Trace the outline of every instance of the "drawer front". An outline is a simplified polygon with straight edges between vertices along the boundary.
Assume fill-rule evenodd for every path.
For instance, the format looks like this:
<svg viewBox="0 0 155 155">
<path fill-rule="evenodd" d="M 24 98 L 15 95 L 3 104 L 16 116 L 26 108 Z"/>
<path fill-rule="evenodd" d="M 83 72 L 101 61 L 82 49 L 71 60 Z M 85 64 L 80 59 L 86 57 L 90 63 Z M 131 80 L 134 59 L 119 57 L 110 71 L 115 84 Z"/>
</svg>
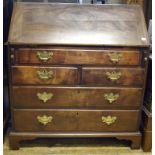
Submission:
<svg viewBox="0 0 155 155">
<path fill-rule="evenodd" d="M 123 86 L 143 86 L 144 78 L 144 69 L 142 68 L 94 68 L 84 67 L 82 70 L 82 83 L 85 85 L 95 85 L 114 86 L 118 85 Z"/>
<path fill-rule="evenodd" d="M 22 86 L 24 87 L 18 86 L 14 86 L 12 89 L 14 107 L 19 108 L 51 108 L 90 108 L 94 109 L 98 108 L 111 109 L 137 109 L 140 107 L 142 96 L 142 89 L 138 88 L 111 88 L 97 87 L 99 88 L 91 87 L 82 87 L 84 88 L 78 87 L 30 87 Z"/>
<path fill-rule="evenodd" d="M 73 85 L 78 83 L 78 73 L 77 68 L 71 67 L 42 67 L 24 66 L 14 66 L 10 69 L 12 69 L 12 83 L 15 84 L 51 84 L 55 85 L 59 84 L 64 85 Z"/>
<path fill-rule="evenodd" d="M 14 115 L 14 125 L 15 131 L 23 131 L 21 132 L 28 131 L 41 132 L 45 131 L 50 132 L 110 132 L 121 131 L 125 132 L 130 131 L 134 131 L 138 130 L 139 112 L 140 111 L 110 111 L 92 110 L 94 111 L 88 110 L 56 110 L 15 110 L 13 111 Z"/>
<path fill-rule="evenodd" d="M 16 63 L 23 64 L 29 64 L 27 63 L 34 64 L 90 64 L 109 65 L 139 65 L 141 61 L 141 55 L 140 51 L 134 50 L 120 50 L 116 49 L 108 50 L 97 50 L 99 49 L 94 50 L 88 49 L 89 50 L 79 49 L 17 49 L 15 52 Z"/>
</svg>

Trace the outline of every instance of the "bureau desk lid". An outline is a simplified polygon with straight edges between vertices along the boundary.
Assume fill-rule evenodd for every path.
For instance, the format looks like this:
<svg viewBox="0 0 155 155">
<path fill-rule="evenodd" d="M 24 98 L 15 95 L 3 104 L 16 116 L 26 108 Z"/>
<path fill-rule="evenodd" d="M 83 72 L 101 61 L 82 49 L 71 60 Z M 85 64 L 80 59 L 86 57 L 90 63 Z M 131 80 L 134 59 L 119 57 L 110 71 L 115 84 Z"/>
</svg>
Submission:
<svg viewBox="0 0 155 155">
<path fill-rule="evenodd" d="M 48 3 L 44 4 L 38 3 L 15 3 L 13 11 L 9 36 L 9 40 L 8 40 L 10 44 L 19 44 L 54 45 L 81 45 L 104 46 L 134 46 L 145 47 L 149 45 L 148 37 L 145 22 L 143 13 L 141 7 L 137 5 L 91 5 L 69 4 L 54 4 Z"/>
</svg>

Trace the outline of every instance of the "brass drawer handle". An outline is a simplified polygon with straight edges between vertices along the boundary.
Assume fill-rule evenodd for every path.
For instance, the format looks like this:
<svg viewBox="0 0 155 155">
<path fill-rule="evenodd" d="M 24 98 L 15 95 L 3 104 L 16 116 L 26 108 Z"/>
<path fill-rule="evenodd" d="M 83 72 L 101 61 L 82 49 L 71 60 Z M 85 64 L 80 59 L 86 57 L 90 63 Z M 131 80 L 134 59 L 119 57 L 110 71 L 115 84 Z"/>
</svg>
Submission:
<svg viewBox="0 0 155 155">
<path fill-rule="evenodd" d="M 44 69 L 40 71 L 37 71 L 37 73 L 39 77 L 40 78 L 46 80 L 50 79 L 50 77 L 51 79 L 53 75 L 53 71 L 49 70 L 51 71 L 46 70 L 48 69 Z"/>
<path fill-rule="evenodd" d="M 111 81 L 115 81 L 119 79 L 121 79 L 119 78 L 123 75 L 122 74 L 121 72 L 117 72 L 113 71 L 111 72 L 106 72 L 107 78 L 111 80 Z"/>
<path fill-rule="evenodd" d="M 108 53 L 108 54 L 110 61 L 112 61 L 114 63 L 118 63 L 122 57 L 123 56 L 122 53 Z"/>
<path fill-rule="evenodd" d="M 105 94 L 104 95 L 105 101 L 106 99 L 109 103 L 113 103 L 115 101 L 119 98 L 119 94 L 107 93 Z"/>
<path fill-rule="evenodd" d="M 118 119 L 117 118 L 116 116 L 105 116 L 107 117 L 103 116 L 102 117 L 102 122 L 108 124 L 106 125 L 110 125 L 114 123 L 116 123 L 114 122 Z"/>
<path fill-rule="evenodd" d="M 42 93 L 37 93 L 37 95 L 38 99 L 43 101 L 43 103 L 45 103 L 53 97 L 53 94 L 51 93 L 44 92 Z"/>
<path fill-rule="evenodd" d="M 44 125 L 46 125 L 51 122 L 52 122 L 53 118 L 52 116 L 48 116 L 44 115 L 42 116 L 37 116 L 37 118 L 38 122 Z"/>
<path fill-rule="evenodd" d="M 37 52 L 37 55 L 39 59 L 40 60 L 44 62 L 46 62 L 50 59 L 52 58 L 53 54 L 53 52 L 50 52 L 45 51 L 41 52 Z"/>
</svg>

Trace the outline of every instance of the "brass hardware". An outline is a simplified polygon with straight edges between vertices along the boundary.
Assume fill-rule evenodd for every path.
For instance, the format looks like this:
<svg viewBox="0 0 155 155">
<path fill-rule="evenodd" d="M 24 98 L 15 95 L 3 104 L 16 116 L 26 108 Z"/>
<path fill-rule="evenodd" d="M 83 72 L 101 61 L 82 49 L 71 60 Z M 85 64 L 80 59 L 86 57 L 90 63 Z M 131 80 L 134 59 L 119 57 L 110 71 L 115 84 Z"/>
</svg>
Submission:
<svg viewBox="0 0 155 155">
<path fill-rule="evenodd" d="M 53 97 L 53 94 L 52 93 L 48 93 L 44 92 L 42 93 L 37 93 L 38 100 L 39 99 L 41 100 L 45 103 Z"/>
<path fill-rule="evenodd" d="M 46 80 L 52 78 L 53 73 L 54 72 L 50 70 L 49 72 L 47 69 L 43 69 L 42 71 L 37 71 L 38 76 L 42 79 Z"/>
<path fill-rule="evenodd" d="M 123 56 L 122 53 L 108 53 L 109 59 L 114 63 L 118 63 L 122 57 Z"/>
<path fill-rule="evenodd" d="M 111 72 L 106 72 L 107 78 L 111 80 L 112 81 L 116 81 L 117 80 L 121 77 L 122 73 L 121 72 L 117 72 L 113 71 Z"/>
<path fill-rule="evenodd" d="M 52 59 L 53 53 L 54 52 L 50 52 L 44 51 L 42 52 L 37 52 L 37 55 L 40 60 L 44 62 L 47 62 L 51 57 Z"/>
<path fill-rule="evenodd" d="M 116 94 L 110 93 L 108 94 L 104 94 L 104 96 L 105 100 L 106 100 L 110 103 L 112 103 L 118 99 L 119 98 L 119 94 Z"/>
<path fill-rule="evenodd" d="M 46 125 L 52 121 L 53 117 L 52 116 L 48 116 L 45 115 L 41 116 L 37 116 L 37 118 L 38 122 L 44 125 Z"/>
<path fill-rule="evenodd" d="M 111 125 L 112 124 L 116 121 L 117 117 L 115 116 L 106 116 L 108 117 L 102 116 L 102 122 L 108 124 L 106 125 Z"/>
</svg>

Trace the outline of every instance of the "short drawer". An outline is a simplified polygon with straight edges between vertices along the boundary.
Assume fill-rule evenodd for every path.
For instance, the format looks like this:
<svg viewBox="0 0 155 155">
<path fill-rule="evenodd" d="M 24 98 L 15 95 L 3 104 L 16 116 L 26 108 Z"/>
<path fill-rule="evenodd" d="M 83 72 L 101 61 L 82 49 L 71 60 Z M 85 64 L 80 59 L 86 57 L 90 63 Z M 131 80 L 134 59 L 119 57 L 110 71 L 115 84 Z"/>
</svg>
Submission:
<svg viewBox="0 0 155 155">
<path fill-rule="evenodd" d="M 108 109 L 137 109 L 140 107 L 142 100 L 142 89 L 140 88 L 122 88 L 90 87 L 40 87 L 20 86 L 13 86 L 12 91 L 14 107 L 19 108 L 45 108 L 43 109 L 50 108 L 66 108 L 70 109 L 75 108 L 88 108 L 95 109 L 99 108 Z"/>
<path fill-rule="evenodd" d="M 141 55 L 140 51 L 136 50 L 122 49 L 81 49 L 61 48 L 59 49 L 55 48 L 49 49 L 51 48 L 42 49 L 30 48 L 32 49 L 26 48 L 20 48 L 15 50 L 15 62 L 19 64 L 68 64 L 89 64 L 108 65 L 140 65 L 141 61 Z"/>
<path fill-rule="evenodd" d="M 114 111 L 88 110 L 34 110 L 17 110 L 17 109 L 13 111 L 14 121 L 14 127 L 15 131 L 20 131 L 25 132 L 23 131 L 44 132 L 96 132 L 111 132 L 124 131 L 122 132 L 134 131 L 138 130 L 139 120 L 139 111 Z"/>
<path fill-rule="evenodd" d="M 71 67 L 43 67 L 25 66 L 13 66 L 12 68 L 11 66 L 12 74 L 12 83 L 15 84 L 48 84 L 59 85 L 57 84 L 66 85 L 73 85 L 78 83 L 78 73 L 77 68 Z"/>
<path fill-rule="evenodd" d="M 115 85 L 114 86 L 118 85 L 123 86 L 143 86 L 144 78 L 144 69 L 142 68 L 104 68 L 84 67 L 82 70 L 82 83 L 85 85 L 96 85 L 111 86 Z"/>
</svg>

